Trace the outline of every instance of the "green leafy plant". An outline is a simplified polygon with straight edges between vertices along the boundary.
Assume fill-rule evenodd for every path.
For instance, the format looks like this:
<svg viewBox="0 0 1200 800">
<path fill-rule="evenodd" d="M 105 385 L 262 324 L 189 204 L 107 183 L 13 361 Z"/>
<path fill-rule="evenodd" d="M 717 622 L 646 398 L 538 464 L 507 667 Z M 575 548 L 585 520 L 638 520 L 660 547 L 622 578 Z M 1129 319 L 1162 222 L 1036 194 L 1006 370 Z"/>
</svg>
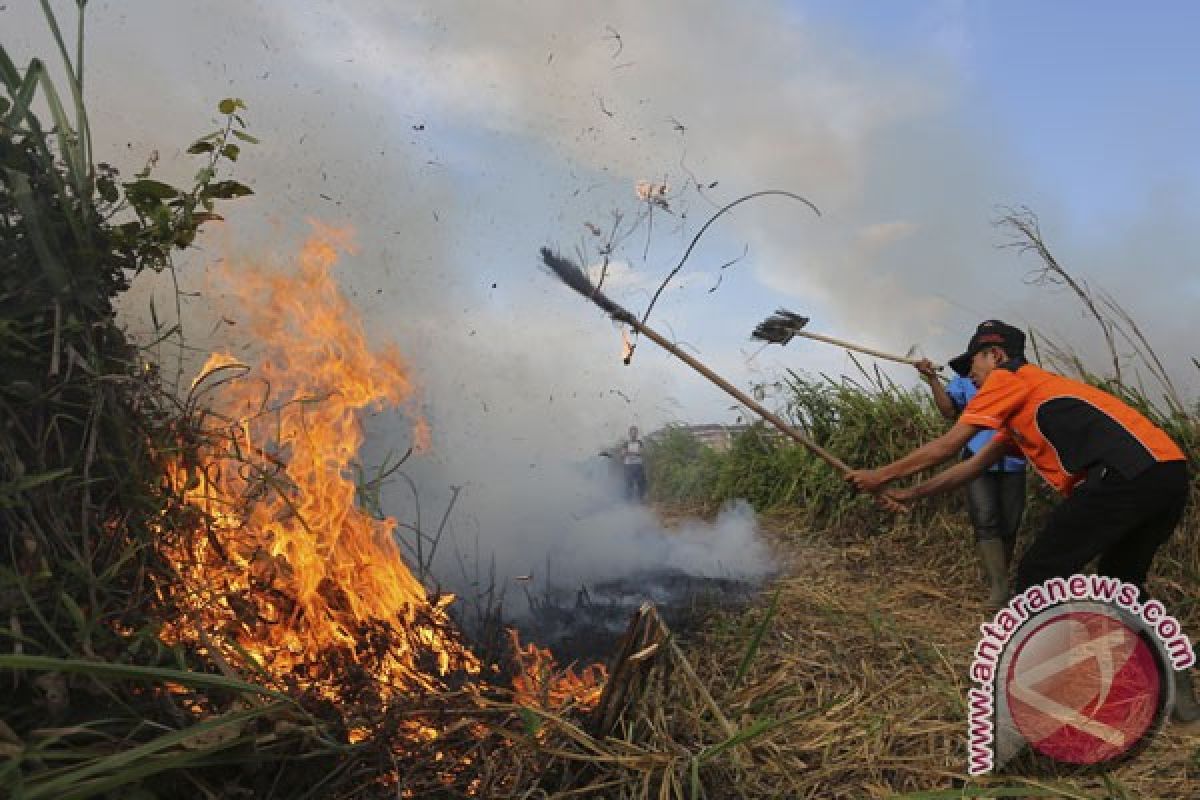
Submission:
<svg viewBox="0 0 1200 800">
<path fill-rule="evenodd" d="M 0 528 L 6 535 L 0 545 L 0 706 L 5 707 L 0 795 L 29 798 L 90 797 L 110 792 L 150 794 L 149 786 L 193 786 L 177 770 L 243 764 L 252 749 L 261 764 L 294 756 L 301 737 L 278 735 L 280 720 L 318 740 L 323 734 L 291 700 L 225 674 L 202 653 L 167 645 L 159 637 L 172 570 L 155 548 L 155 535 L 166 526 L 194 524 L 164 479 L 166 462 L 183 448 L 178 401 L 158 384 L 157 370 L 116 323 L 114 301 L 140 271 L 170 269 L 172 254 L 191 245 L 203 224 L 218 218 L 217 203 L 250 194 L 249 187 L 219 175 L 255 139 L 246 132 L 241 100 L 222 100 L 223 125 L 191 147 L 204 161 L 190 186 L 181 189 L 150 177 L 154 162 L 125 182 L 114 167 L 92 163 L 91 132 L 82 98 L 83 5 L 80 1 L 76 56 L 72 59 L 50 4 L 42 0 L 43 14 L 63 62 L 62 93 L 43 60 L 34 57 L 22 70 L 0 46 L 0 427 Z M 310 746 L 310 754 L 335 751 L 336 743 Z"/>
</svg>

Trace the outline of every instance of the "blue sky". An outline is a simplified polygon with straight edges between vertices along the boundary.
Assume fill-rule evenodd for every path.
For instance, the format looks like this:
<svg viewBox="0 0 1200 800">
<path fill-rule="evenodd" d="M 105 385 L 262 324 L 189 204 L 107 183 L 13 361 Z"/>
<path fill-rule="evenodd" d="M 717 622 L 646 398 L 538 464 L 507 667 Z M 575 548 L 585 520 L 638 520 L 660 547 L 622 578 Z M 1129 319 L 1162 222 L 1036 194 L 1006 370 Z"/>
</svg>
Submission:
<svg viewBox="0 0 1200 800">
<path fill-rule="evenodd" d="M 1200 161 L 1192 151 L 1200 135 L 1200 5 L 1188 2 L 1125 3 L 1064 0 L 1060 2 L 897 3 L 819 2 L 793 4 L 798 14 L 836 27 L 858 46 L 901 58 L 945 57 L 958 64 L 964 76 L 959 112 L 964 122 L 985 126 L 1004 139 L 1043 186 L 1034 188 L 1062 202 L 1071 223 L 1101 233 L 1113 218 L 1137 212 L 1149 193 L 1180 191 L 1188 202 L 1197 201 Z"/>
</svg>

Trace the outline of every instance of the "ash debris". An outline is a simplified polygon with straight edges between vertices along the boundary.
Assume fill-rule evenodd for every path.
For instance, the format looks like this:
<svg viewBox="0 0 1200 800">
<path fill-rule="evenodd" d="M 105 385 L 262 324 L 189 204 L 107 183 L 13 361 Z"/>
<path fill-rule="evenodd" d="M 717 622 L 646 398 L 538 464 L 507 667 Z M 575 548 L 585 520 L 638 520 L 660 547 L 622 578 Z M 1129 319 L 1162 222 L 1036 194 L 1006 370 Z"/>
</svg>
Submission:
<svg viewBox="0 0 1200 800">
<path fill-rule="evenodd" d="M 595 661 L 611 655 L 618 640 L 625 631 L 633 614 L 646 602 L 653 603 L 672 631 L 683 635 L 700 626 L 715 609 L 731 610 L 747 606 L 761 587 L 761 579 L 694 575 L 677 568 L 658 568 L 637 572 L 618 578 L 582 584 L 574 588 L 559 586 L 549 588 L 539 596 L 529 596 L 529 613 L 515 623 L 522 637 L 550 648 L 561 663 Z"/>
</svg>

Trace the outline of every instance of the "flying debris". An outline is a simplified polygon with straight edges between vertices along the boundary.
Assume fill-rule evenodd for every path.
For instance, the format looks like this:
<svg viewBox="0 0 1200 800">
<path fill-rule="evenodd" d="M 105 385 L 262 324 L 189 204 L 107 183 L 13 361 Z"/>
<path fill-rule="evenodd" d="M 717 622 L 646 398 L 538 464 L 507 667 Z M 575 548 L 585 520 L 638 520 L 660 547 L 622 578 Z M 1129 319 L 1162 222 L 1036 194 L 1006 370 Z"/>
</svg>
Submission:
<svg viewBox="0 0 1200 800">
<path fill-rule="evenodd" d="M 608 36 L 602 37 L 606 40 L 610 40 L 614 42 L 616 46 L 616 50 L 611 54 L 611 58 L 615 59 L 622 52 L 624 44 L 621 36 L 619 32 L 611 26 L 606 25 L 605 27 L 609 34 Z"/>
<path fill-rule="evenodd" d="M 660 183 L 645 181 L 638 181 L 635 186 L 635 191 L 638 198 L 643 201 L 653 206 L 656 206 L 668 211 L 670 210 L 667 198 L 669 190 L 668 184 L 664 182 Z"/>
</svg>

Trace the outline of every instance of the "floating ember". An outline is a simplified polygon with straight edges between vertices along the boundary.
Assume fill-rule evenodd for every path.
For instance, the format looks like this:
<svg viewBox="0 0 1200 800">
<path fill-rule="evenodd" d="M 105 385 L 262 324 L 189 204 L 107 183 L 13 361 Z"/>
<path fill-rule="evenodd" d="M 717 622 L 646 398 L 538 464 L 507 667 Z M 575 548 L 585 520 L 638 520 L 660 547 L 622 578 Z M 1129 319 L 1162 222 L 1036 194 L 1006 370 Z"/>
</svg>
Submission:
<svg viewBox="0 0 1200 800">
<path fill-rule="evenodd" d="M 627 334 L 626 329 L 622 326 L 620 330 L 622 341 L 622 360 L 624 364 L 629 365 L 634 349 L 632 344 Z"/>
<path fill-rule="evenodd" d="M 641 200 L 653 206 L 657 206 L 665 210 L 669 210 L 668 196 L 669 188 L 668 184 L 664 182 L 659 183 L 647 181 L 637 181 L 635 188 L 636 196 Z"/>
</svg>

